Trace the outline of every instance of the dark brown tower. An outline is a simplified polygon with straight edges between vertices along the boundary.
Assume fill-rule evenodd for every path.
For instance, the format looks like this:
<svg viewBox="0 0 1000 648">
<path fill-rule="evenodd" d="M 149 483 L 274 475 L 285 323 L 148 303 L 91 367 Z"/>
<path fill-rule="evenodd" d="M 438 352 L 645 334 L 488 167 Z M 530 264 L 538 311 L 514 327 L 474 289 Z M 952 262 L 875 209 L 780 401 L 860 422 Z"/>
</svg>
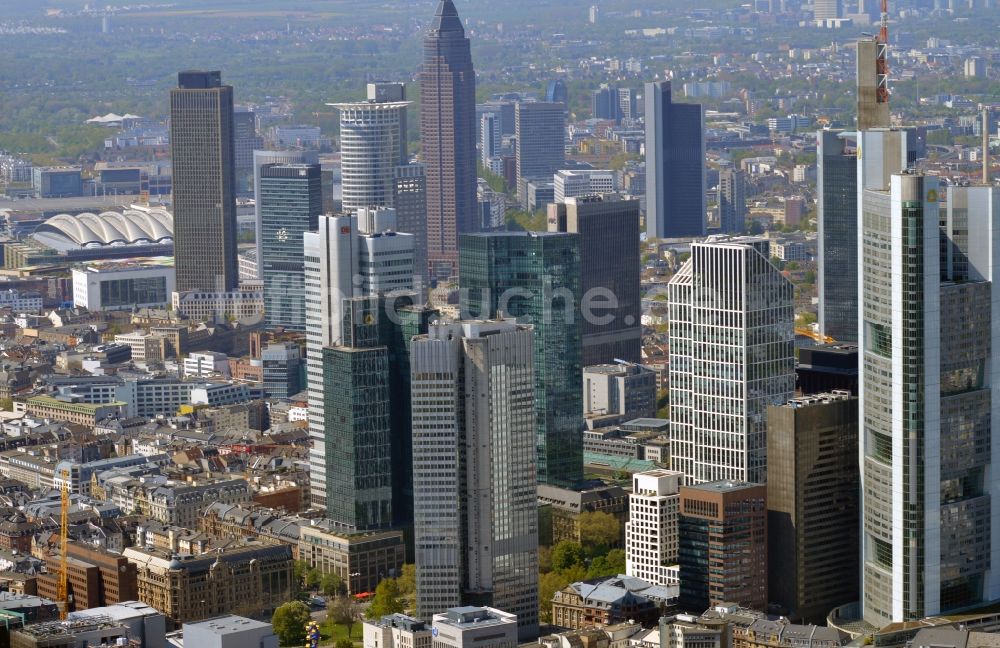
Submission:
<svg viewBox="0 0 1000 648">
<path fill-rule="evenodd" d="M 476 181 L 475 78 L 469 42 L 452 0 L 441 0 L 431 29 L 424 41 L 424 59 L 421 77 L 421 123 L 422 157 L 426 171 L 427 213 L 427 255 L 431 279 L 450 276 L 457 272 L 458 234 L 475 231 L 477 206 Z"/>
</svg>

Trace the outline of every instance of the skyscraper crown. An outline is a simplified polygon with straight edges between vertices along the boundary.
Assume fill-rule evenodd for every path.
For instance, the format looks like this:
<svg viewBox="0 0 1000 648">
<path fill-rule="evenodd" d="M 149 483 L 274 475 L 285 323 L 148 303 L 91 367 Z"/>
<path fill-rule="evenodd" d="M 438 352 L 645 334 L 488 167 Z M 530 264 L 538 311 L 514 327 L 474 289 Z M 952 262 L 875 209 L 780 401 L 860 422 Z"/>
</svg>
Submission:
<svg viewBox="0 0 1000 648">
<path fill-rule="evenodd" d="M 464 29 L 456 9 L 452 0 L 441 0 L 438 6 L 434 21 L 431 28 L 431 32 L 457 32 L 464 33 Z"/>
</svg>

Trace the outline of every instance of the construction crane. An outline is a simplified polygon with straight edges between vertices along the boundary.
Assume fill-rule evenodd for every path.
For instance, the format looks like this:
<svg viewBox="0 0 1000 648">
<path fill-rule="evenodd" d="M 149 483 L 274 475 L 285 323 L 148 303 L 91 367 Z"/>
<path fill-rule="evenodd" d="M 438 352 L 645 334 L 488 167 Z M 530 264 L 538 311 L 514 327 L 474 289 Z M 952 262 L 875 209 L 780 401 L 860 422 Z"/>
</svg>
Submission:
<svg viewBox="0 0 1000 648">
<path fill-rule="evenodd" d="M 818 343 L 825 344 L 832 344 L 836 342 L 836 340 L 830 336 L 826 336 L 814 331 L 808 327 L 795 327 L 794 330 L 795 335 L 807 337 Z"/>
<path fill-rule="evenodd" d="M 69 472 L 63 469 L 61 485 L 60 528 L 60 561 L 57 588 L 57 595 L 60 619 L 65 619 L 69 610 L 68 575 L 68 536 L 70 499 L 69 494 Z"/>
</svg>

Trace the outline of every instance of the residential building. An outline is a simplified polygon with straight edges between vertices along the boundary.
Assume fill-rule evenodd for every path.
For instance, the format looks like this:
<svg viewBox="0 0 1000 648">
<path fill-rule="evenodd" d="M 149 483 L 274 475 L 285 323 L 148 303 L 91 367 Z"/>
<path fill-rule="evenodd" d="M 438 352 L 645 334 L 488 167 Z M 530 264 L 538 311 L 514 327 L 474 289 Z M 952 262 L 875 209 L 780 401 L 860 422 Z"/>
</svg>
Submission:
<svg viewBox="0 0 1000 648">
<path fill-rule="evenodd" d="M 172 627 L 233 613 L 252 617 L 271 613 L 283 603 L 292 599 L 297 586 L 294 582 L 292 553 L 289 546 L 248 542 L 201 555 L 171 555 L 165 552 L 134 547 L 126 548 L 122 555 L 136 565 L 140 600 L 163 613 Z"/>
<path fill-rule="evenodd" d="M 582 324 L 578 315 L 581 298 L 580 236 L 576 234 L 518 232 L 465 235 L 461 240 L 460 266 L 461 310 L 464 316 L 491 318 L 499 314 L 520 318 L 533 325 L 538 482 L 573 487 L 583 479 L 582 440 L 582 379 L 581 350 Z"/>
<path fill-rule="evenodd" d="M 686 484 L 726 480 L 766 483 L 766 414 L 768 405 L 785 403 L 794 393 L 793 285 L 770 263 L 768 243 L 765 239 L 714 237 L 691 246 L 691 257 L 669 283 L 671 421 L 670 444 L 671 469 L 684 473 Z"/>
<path fill-rule="evenodd" d="M 234 615 L 227 615 L 203 621 L 183 624 L 183 633 L 184 643 L 206 648 L 279 648 L 279 640 L 270 623 Z"/>
<path fill-rule="evenodd" d="M 767 485 L 768 527 L 769 601 L 779 606 L 784 616 L 809 623 L 824 624 L 828 613 L 836 607 L 858 600 L 860 563 L 858 440 L 858 400 L 847 391 L 796 397 L 783 406 L 771 406 L 768 410 L 768 481 Z"/>
<path fill-rule="evenodd" d="M 268 328 L 280 327 L 294 331 L 305 331 L 305 315 L 303 237 L 306 232 L 316 231 L 318 219 L 323 210 L 322 183 L 321 170 L 319 164 L 265 164 L 259 168 L 260 183 L 259 190 L 261 229 L 260 255 L 258 262 L 264 289 L 264 312 Z"/>
<path fill-rule="evenodd" d="M 641 358 L 641 304 L 640 285 L 639 200 L 633 199 L 625 200 L 615 194 L 564 199 L 563 203 L 550 205 L 548 211 L 548 230 L 579 234 L 582 304 L 582 362 L 584 366 L 613 363 L 617 361 L 638 362 Z"/>
<path fill-rule="evenodd" d="M 717 202 L 721 232 L 729 234 L 740 234 L 744 232 L 747 211 L 746 204 L 746 174 L 741 170 L 730 168 L 726 168 L 719 171 L 719 183 L 717 187 Z"/>
<path fill-rule="evenodd" d="M 706 230 L 706 182 L 704 120 L 702 106 L 698 104 L 681 104 L 672 102 L 670 81 L 645 84 L 646 186 L 646 231 L 650 238 L 704 237 Z"/>
<path fill-rule="evenodd" d="M 617 190 L 616 174 L 611 170 L 582 169 L 580 170 L 559 170 L 554 175 L 554 201 L 561 204 L 568 198 L 574 198 L 598 194 L 610 194 Z"/>
<path fill-rule="evenodd" d="M 176 282 L 178 291 L 232 292 L 238 285 L 238 270 L 236 245 L 234 116 L 232 87 L 222 84 L 220 72 L 185 71 L 178 74 L 178 87 L 170 91 L 170 142 L 173 180 L 174 236 Z"/>
<path fill-rule="evenodd" d="M 688 610 L 702 610 L 726 601 L 755 610 L 767 608 L 767 486 L 731 481 L 717 481 L 698 485 L 682 486 L 680 492 L 679 542 L 678 551 L 681 607 Z"/>
<path fill-rule="evenodd" d="M 629 520 L 626 525 L 626 574 L 643 579 L 655 585 L 667 585 L 676 584 L 676 568 L 678 557 L 678 530 L 679 490 L 683 482 L 683 474 L 666 470 L 653 470 L 632 475 L 633 488 L 629 500 Z"/>
<path fill-rule="evenodd" d="M 414 530 L 418 617 L 439 619 L 434 612 L 474 601 L 487 602 L 517 614 L 515 636 L 523 641 L 538 636 L 538 533 L 535 416 L 532 328 L 509 321 L 468 321 L 432 324 L 427 334 L 416 338 L 411 346 Z"/>
<path fill-rule="evenodd" d="M 424 41 L 423 65 L 420 76 L 422 158 L 424 162 L 427 201 L 426 224 L 426 239 L 430 278 L 449 277 L 457 271 L 459 234 L 475 230 L 476 181 L 476 133 L 475 76 L 471 55 L 470 43 L 452 0 L 440 0 L 433 23 Z"/>
<path fill-rule="evenodd" d="M 817 286 L 819 300 L 818 317 L 820 333 L 838 341 L 851 342 L 857 341 L 858 332 L 857 195 L 857 160 L 855 139 L 847 134 L 829 130 L 817 131 L 817 227 L 818 231 Z"/>
<path fill-rule="evenodd" d="M 175 289 L 175 271 L 171 264 L 124 263 L 94 263 L 72 269 L 74 305 L 86 308 L 91 311 L 116 310 L 131 310 L 135 308 L 162 308 L 168 304 Z M 0 296 L 0 306 L 4 302 Z M 22 308 L 18 310 L 36 310 Z"/>
<path fill-rule="evenodd" d="M 516 152 L 518 187 L 522 178 L 550 177 L 565 165 L 565 145 L 566 106 L 560 103 L 538 102 L 518 102 L 515 106 Z M 522 203 L 526 203 L 525 196 L 519 196 Z"/>
<path fill-rule="evenodd" d="M 365 621 L 363 625 L 363 648 L 432 648 L 433 639 L 431 628 L 423 621 L 401 614 L 391 614 L 375 620 Z"/>
<path fill-rule="evenodd" d="M 433 616 L 433 648 L 516 648 L 522 636 L 522 627 L 516 615 L 491 607 L 474 607 L 468 606 L 452 608 Z"/>
</svg>

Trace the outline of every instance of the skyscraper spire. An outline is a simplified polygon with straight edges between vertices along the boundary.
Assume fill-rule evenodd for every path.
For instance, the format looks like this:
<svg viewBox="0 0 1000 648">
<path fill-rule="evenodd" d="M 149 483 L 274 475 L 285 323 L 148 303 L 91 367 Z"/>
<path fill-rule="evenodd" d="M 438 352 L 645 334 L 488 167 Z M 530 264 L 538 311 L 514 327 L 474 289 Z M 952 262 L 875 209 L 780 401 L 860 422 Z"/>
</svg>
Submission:
<svg viewBox="0 0 1000 648">
<path fill-rule="evenodd" d="M 427 204 L 427 257 L 431 278 L 445 278 L 457 272 L 457 234 L 476 230 L 476 201 L 477 175 L 476 170 L 475 75 L 472 62 L 470 44 L 452 0 L 441 0 L 429 32 L 424 41 L 424 57 L 421 75 L 421 123 L 422 157 L 426 170 Z"/>
</svg>

